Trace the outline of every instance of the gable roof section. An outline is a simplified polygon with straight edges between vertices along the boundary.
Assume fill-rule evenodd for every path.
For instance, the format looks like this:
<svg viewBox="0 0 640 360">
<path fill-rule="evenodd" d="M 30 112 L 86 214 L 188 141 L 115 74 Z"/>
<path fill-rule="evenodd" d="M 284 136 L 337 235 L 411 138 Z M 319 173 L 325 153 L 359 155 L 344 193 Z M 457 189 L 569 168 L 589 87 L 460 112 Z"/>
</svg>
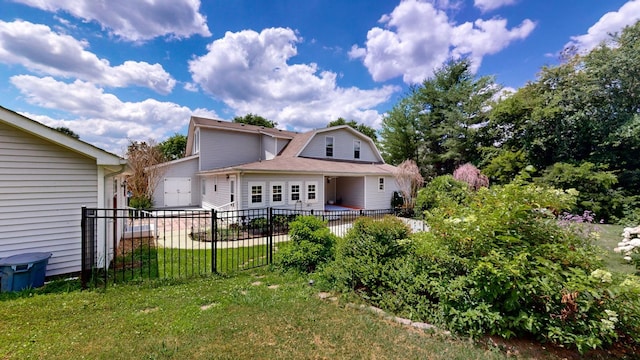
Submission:
<svg viewBox="0 0 640 360">
<path fill-rule="evenodd" d="M 84 156 L 95 159 L 97 165 L 106 166 L 111 166 L 126 165 L 126 160 L 114 154 L 101 149 L 83 141 L 72 137 L 36 121 L 26 117 L 6 108 L 0 106 L 0 121 L 5 123 L 20 130 L 58 145 Z"/>
<path fill-rule="evenodd" d="M 292 139 L 299 133 L 273 128 L 268 128 L 264 127 L 239 123 L 235 123 L 228 121 L 218 120 L 192 116 L 190 120 L 188 131 L 186 149 L 186 155 L 188 156 L 192 155 L 194 131 L 196 127 L 202 128 L 224 130 L 228 131 L 241 132 L 267 135 L 275 138 Z"/>
<path fill-rule="evenodd" d="M 375 156 L 379 159 L 380 163 L 384 163 L 384 160 L 381 155 L 375 144 L 371 138 L 365 135 L 348 125 L 340 125 L 337 126 L 320 129 L 315 130 L 308 132 L 303 144 L 296 144 L 297 148 L 291 150 L 291 152 L 295 152 L 295 156 L 299 156 L 309 144 L 313 139 L 313 138 L 319 134 L 338 130 L 343 129 L 350 132 L 354 135 L 368 142 L 372 149 L 374 149 Z"/>
<path fill-rule="evenodd" d="M 289 143 L 281 153 L 273 159 L 249 163 L 225 168 L 205 171 L 200 174 L 209 174 L 231 172 L 270 173 L 322 173 L 326 175 L 341 175 L 345 176 L 350 175 L 393 175 L 396 167 L 385 163 L 372 140 L 368 137 L 347 125 L 339 126 L 315 130 L 296 135 Z M 369 143 L 375 150 L 380 162 L 374 163 L 347 161 L 343 161 L 332 159 L 324 159 L 299 157 L 299 155 L 316 135 L 329 131 L 339 130 L 340 129 L 346 129 Z"/>
</svg>

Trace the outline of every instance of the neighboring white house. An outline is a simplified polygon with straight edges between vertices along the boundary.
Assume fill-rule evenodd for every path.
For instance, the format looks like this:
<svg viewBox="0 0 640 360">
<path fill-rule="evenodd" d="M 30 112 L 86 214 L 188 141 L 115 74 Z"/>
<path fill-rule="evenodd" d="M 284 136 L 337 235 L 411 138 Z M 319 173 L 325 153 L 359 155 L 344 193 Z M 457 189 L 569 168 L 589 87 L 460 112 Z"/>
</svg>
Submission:
<svg viewBox="0 0 640 360">
<path fill-rule="evenodd" d="M 49 252 L 53 254 L 47 266 L 46 276 L 78 272 L 81 268 L 81 207 L 108 208 L 125 205 L 125 198 L 118 174 L 125 170 L 126 161 L 119 157 L 0 106 L 0 258 L 27 252 Z M 98 251 L 105 248 L 105 233 L 99 230 Z"/>
<path fill-rule="evenodd" d="M 311 210 L 321 210 L 338 207 L 373 210 L 390 208 L 393 192 L 398 190 L 394 175 L 395 167 L 385 163 L 374 143 L 370 138 L 346 125 L 327 128 L 300 133 L 196 117 L 192 117 L 189 126 L 185 158 L 161 164 L 165 168 L 164 177 L 154 192 L 154 204 L 156 208 L 171 207 L 198 207 L 221 210 L 239 210 L 268 207 Z"/>
</svg>

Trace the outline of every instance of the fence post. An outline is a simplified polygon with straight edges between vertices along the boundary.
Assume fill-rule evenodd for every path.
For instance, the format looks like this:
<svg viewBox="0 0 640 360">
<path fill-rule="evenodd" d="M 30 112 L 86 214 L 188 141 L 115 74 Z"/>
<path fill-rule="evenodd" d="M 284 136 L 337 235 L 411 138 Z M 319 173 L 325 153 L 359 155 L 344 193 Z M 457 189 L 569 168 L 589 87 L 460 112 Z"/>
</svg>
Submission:
<svg viewBox="0 0 640 360">
<path fill-rule="evenodd" d="M 274 227 L 273 220 L 273 209 L 274 208 L 270 207 L 268 208 L 267 219 L 268 232 L 267 251 L 267 262 L 268 264 L 272 264 L 273 260 L 273 231 Z"/>
<path fill-rule="evenodd" d="M 217 242 L 218 238 L 217 219 L 217 211 L 213 208 L 211 217 L 212 223 L 211 227 L 212 231 L 212 257 L 211 255 L 212 261 L 212 273 L 217 273 Z"/>
<path fill-rule="evenodd" d="M 86 220 L 86 206 L 82 206 L 81 211 L 82 211 L 81 218 L 81 252 L 82 256 L 81 261 L 81 289 L 87 289 L 87 281 L 88 283 L 87 274 L 87 247 Z"/>
</svg>

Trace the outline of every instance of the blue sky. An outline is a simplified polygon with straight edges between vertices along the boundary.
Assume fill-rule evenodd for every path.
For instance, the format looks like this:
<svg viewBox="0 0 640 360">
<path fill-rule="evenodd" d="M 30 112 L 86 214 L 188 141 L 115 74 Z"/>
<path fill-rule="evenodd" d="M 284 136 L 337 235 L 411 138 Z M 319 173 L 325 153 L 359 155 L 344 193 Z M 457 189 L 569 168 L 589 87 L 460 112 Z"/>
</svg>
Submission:
<svg viewBox="0 0 640 360">
<path fill-rule="evenodd" d="M 163 140 L 177 132 L 184 134 L 191 114 L 226 120 L 252 112 L 278 122 L 281 128 L 298 131 L 321 127 L 341 116 L 379 128 L 382 117 L 411 87 L 428 77 L 449 58 L 470 57 L 477 75 L 491 75 L 506 89 L 517 89 L 534 78 L 542 66 L 557 64 L 559 54 L 568 44 L 587 52 L 612 34 L 640 19 L 640 0 L 573 0 L 551 1 L 529 0 L 408 0 L 404 1 L 334 0 L 228 1 L 169 0 L 143 1 L 117 0 L 103 1 L 59 0 L 0 0 L 0 105 L 52 126 L 65 126 L 78 133 L 83 140 L 122 156 L 130 140 Z"/>
</svg>

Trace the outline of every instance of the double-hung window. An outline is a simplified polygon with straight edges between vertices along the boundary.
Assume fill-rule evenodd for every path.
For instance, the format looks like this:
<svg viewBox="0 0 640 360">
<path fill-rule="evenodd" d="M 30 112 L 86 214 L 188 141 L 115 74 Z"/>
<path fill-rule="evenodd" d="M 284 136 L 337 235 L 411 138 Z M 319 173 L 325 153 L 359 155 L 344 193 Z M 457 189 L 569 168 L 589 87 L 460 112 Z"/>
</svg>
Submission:
<svg viewBox="0 0 640 360">
<path fill-rule="evenodd" d="M 295 204 L 302 201 L 301 193 L 302 191 L 302 183 L 300 182 L 289 182 L 289 204 Z"/>
<path fill-rule="evenodd" d="M 264 206 L 265 202 L 264 196 L 265 182 L 249 182 L 248 185 L 249 203 L 249 207 L 260 207 Z"/>
<path fill-rule="evenodd" d="M 318 202 L 318 182 L 313 181 L 315 182 L 307 182 L 305 183 L 306 189 L 306 202 L 309 203 L 314 203 Z"/>
<path fill-rule="evenodd" d="M 331 136 L 326 136 L 325 139 L 325 153 L 326 157 L 333 157 L 334 155 L 334 138 Z"/>
<path fill-rule="evenodd" d="M 272 206 L 275 206 L 284 205 L 285 201 L 284 192 L 285 185 L 284 182 L 271 182 L 270 185 L 271 192 L 270 196 L 271 200 L 270 202 Z"/>
</svg>

